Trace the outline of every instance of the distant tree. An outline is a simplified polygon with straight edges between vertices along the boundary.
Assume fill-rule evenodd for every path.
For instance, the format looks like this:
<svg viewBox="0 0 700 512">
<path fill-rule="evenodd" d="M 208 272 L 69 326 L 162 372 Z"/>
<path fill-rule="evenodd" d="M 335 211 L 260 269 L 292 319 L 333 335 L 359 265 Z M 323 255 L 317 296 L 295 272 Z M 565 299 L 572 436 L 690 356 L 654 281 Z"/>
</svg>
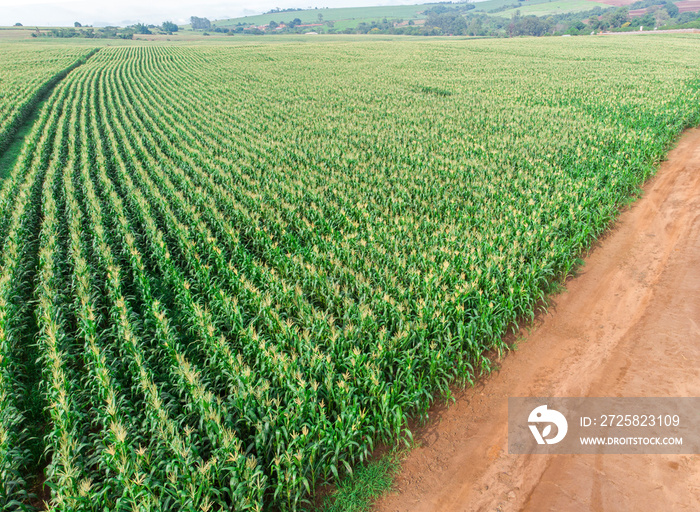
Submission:
<svg viewBox="0 0 700 512">
<path fill-rule="evenodd" d="M 73 23 L 75 28 L 79 28 L 82 27 L 81 23 L 77 21 Z"/>
<path fill-rule="evenodd" d="M 272 30 L 276 29 L 279 25 L 278 23 L 273 20 L 269 22 L 268 27 L 271 31 Z"/>
<path fill-rule="evenodd" d="M 667 11 L 664 9 L 658 9 L 654 14 L 657 27 L 658 26 L 664 25 L 670 18 Z"/>
<path fill-rule="evenodd" d="M 200 18 L 193 15 L 190 19 L 191 25 L 193 30 L 207 30 L 211 29 L 211 23 L 209 19 L 205 18 Z"/>
<path fill-rule="evenodd" d="M 425 13 L 429 15 L 432 14 L 439 15 L 453 10 L 452 8 L 442 5 L 438 5 L 434 7 L 425 11 Z"/>
<path fill-rule="evenodd" d="M 179 29 L 178 25 L 170 21 L 164 21 L 162 25 L 162 30 L 166 33 L 171 34 L 178 31 Z"/>
<path fill-rule="evenodd" d="M 647 12 L 643 17 L 639 18 L 638 17 L 639 23 L 639 25 L 647 27 L 653 27 L 655 24 L 655 19 L 653 13 L 649 12 Z"/>
<path fill-rule="evenodd" d="M 700 12 L 696 13 L 688 12 L 684 12 L 686 13 L 680 13 L 677 18 L 679 24 L 687 23 L 695 21 L 700 19 Z"/>
<path fill-rule="evenodd" d="M 629 21 L 629 12 L 627 7 L 621 7 L 613 12 L 604 16 L 604 20 L 608 23 L 609 27 L 618 28 L 622 26 L 625 22 Z"/>
<path fill-rule="evenodd" d="M 134 33 L 141 34 L 150 34 L 152 33 L 146 25 L 140 23 L 133 26 L 134 32 Z"/>
<path fill-rule="evenodd" d="M 478 18 L 473 18 L 470 22 L 467 28 L 467 34 L 472 36 L 476 36 L 483 35 L 483 29 L 482 20 Z"/>
<path fill-rule="evenodd" d="M 598 29 L 600 26 L 601 21 L 599 20 L 597 16 L 591 16 L 588 20 L 588 26 L 594 30 Z"/>
<path fill-rule="evenodd" d="M 513 18 L 513 19 L 508 27 L 508 32 L 511 37 L 528 35 L 533 36 L 541 36 L 547 33 L 551 26 L 544 20 L 532 15 L 529 16 Z"/>
<path fill-rule="evenodd" d="M 679 15 L 679 8 L 674 4 L 670 2 L 666 2 L 664 6 L 664 8 L 672 19 Z"/>
<path fill-rule="evenodd" d="M 24 25 L 22 24 L 18 22 L 19 23 L 15 23 L 14 26 L 17 27 L 21 27 Z"/>
<path fill-rule="evenodd" d="M 566 33 L 570 35 L 577 35 L 587 33 L 589 30 L 587 26 L 580 20 L 576 20 L 570 24 Z"/>
<path fill-rule="evenodd" d="M 319 23 L 322 23 L 323 21 L 323 15 L 322 13 L 318 13 L 318 19 Z"/>
<path fill-rule="evenodd" d="M 80 37 L 81 33 L 80 31 L 77 31 L 73 28 L 58 28 L 50 30 L 49 35 L 51 37 L 63 38 Z"/>
<path fill-rule="evenodd" d="M 433 13 L 429 14 L 426 20 L 426 26 L 436 27 L 446 34 L 461 35 L 466 34 L 467 30 L 467 24 L 465 18 L 459 14 L 452 12 L 444 12 L 446 13 L 435 14 Z"/>
</svg>

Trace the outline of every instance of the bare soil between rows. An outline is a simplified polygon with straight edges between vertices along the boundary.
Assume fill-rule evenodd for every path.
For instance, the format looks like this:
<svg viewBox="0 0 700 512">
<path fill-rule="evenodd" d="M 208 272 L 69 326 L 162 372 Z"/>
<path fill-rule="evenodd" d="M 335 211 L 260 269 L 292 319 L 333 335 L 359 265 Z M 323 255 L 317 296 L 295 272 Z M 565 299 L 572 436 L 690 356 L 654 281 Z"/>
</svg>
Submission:
<svg viewBox="0 0 700 512">
<path fill-rule="evenodd" d="M 653 178 L 644 187 L 643 197 L 621 215 L 611 232 L 592 250 L 578 276 L 567 282 L 566 291 L 554 297 L 548 313 L 540 316 L 529 333 L 524 331 L 517 350 L 501 360 L 500 369 L 475 387 L 456 394 L 456 403 L 449 407 L 433 407 L 430 425 L 414 433 L 419 444 L 406 459 L 392 491 L 374 506 L 377 512 L 528 511 L 623 511 L 700 510 L 700 455 L 512 455 L 507 453 L 507 400 L 509 396 L 667 396 L 671 397 L 700 396 L 700 128 L 687 131 Z"/>
</svg>

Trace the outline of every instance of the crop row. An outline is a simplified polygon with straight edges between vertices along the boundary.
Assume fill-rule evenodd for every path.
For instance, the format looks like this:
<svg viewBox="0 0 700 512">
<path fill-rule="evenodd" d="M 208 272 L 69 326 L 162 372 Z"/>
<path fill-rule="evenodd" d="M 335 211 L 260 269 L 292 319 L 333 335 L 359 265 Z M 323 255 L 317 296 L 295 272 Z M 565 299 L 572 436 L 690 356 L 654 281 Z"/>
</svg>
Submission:
<svg viewBox="0 0 700 512">
<path fill-rule="evenodd" d="M 698 58 L 689 38 L 659 38 L 644 43 L 617 38 L 578 45 L 552 41 L 328 44 L 254 47 L 115 47 L 102 49 L 58 84 L 41 109 L 10 174 L 0 189 L 0 438 L 1 503 L 30 510 L 40 479 L 50 488 L 49 507 L 56 510 L 296 510 L 306 505 L 317 486 L 336 479 L 367 458 L 377 443 L 409 438 L 408 417 L 423 417 L 436 396 L 448 397 L 455 381 L 469 382 L 491 367 L 488 350 L 503 349 L 502 335 L 520 319 L 531 317 L 553 281 L 571 273 L 582 250 L 605 229 L 683 127 L 700 121 L 700 90 L 693 74 Z"/>
<path fill-rule="evenodd" d="M 7 148 L 13 136 L 20 126 L 34 110 L 37 104 L 50 89 L 73 69 L 82 63 L 96 51 L 82 48 L 50 47 L 36 48 L 25 45 L 17 44 L 4 47 L 0 61 L 0 154 Z"/>
</svg>

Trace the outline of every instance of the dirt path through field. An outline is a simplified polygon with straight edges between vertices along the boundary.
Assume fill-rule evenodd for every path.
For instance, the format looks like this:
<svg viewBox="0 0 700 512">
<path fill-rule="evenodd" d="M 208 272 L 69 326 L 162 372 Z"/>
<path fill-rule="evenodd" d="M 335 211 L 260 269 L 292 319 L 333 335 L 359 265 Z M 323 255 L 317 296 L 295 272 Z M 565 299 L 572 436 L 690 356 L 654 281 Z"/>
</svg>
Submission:
<svg viewBox="0 0 700 512">
<path fill-rule="evenodd" d="M 451 408 L 433 411 L 431 424 L 416 436 L 422 447 L 414 449 L 404 463 L 393 492 L 376 505 L 377 512 L 414 511 L 633 511 L 700 510 L 700 456 L 660 455 L 507 455 L 507 397 L 518 396 L 700 396 L 700 128 L 687 131 L 654 178 L 644 187 L 644 196 L 621 216 L 615 227 L 590 254 L 579 276 L 567 283 L 567 290 L 554 298 L 554 304 L 515 351 L 502 360 L 501 370 L 476 388 L 461 393 Z"/>
</svg>

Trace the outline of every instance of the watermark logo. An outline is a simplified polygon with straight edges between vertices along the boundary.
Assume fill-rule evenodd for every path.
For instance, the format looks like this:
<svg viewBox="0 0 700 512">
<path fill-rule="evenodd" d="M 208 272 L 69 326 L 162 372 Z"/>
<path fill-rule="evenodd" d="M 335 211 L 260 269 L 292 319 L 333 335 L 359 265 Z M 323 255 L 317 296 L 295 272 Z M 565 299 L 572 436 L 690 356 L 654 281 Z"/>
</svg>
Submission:
<svg viewBox="0 0 700 512">
<path fill-rule="evenodd" d="M 568 428 L 568 423 L 564 415 L 557 411 L 552 409 L 548 409 L 546 405 L 541 405 L 532 410 L 528 418 L 529 427 L 538 444 L 556 444 L 563 440 L 566 435 Z M 552 423 L 557 427 L 556 437 L 548 438 L 552 432 Z M 540 433 L 539 424 L 547 424 Z"/>
<path fill-rule="evenodd" d="M 508 397 L 508 449 L 511 454 L 700 454 L 700 397 Z"/>
</svg>

